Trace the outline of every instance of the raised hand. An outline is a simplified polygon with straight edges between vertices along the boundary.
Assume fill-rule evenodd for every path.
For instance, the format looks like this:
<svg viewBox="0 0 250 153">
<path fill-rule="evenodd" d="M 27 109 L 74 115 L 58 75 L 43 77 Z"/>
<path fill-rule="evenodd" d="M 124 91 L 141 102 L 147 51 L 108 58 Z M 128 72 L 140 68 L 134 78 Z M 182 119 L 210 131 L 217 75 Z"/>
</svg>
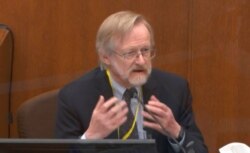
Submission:
<svg viewBox="0 0 250 153">
<path fill-rule="evenodd" d="M 126 102 L 120 100 L 115 97 L 110 98 L 109 100 L 105 101 L 103 96 L 100 96 L 100 97 L 94 110 L 91 119 L 90 124 L 88 128 L 85 133 L 86 140 L 87 139 L 102 139 L 106 137 L 116 129 L 127 120 L 127 114 L 128 110 Z"/>
<path fill-rule="evenodd" d="M 154 129 L 163 134 L 167 136 L 170 136 L 174 138 L 177 138 L 181 129 L 181 127 L 177 122 L 174 117 L 171 109 L 166 105 L 158 100 L 155 96 L 151 96 L 150 100 L 149 101 L 145 106 L 147 110 L 148 111 L 143 111 L 143 115 L 146 119 L 143 124 L 146 127 Z"/>
</svg>

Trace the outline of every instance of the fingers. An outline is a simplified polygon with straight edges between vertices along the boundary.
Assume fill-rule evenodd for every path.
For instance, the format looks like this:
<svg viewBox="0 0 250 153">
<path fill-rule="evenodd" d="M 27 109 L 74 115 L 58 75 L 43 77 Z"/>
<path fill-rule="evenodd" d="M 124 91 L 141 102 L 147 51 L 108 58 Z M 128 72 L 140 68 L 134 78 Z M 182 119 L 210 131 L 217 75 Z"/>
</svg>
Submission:
<svg viewBox="0 0 250 153">
<path fill-rule="evenodd" d="M 144 128 L 145 127 L 147 127 L 151 129 L 155 129 L 157 131 L 162 132 L 162 130 L 160 129 L 162 129 L 160 125 L 158 123 L 145 121 L 143 123 Z"/>
<path fill-rule="evenodd" d="M 155 116 L 156 117 L 160 117 L 165 116 L 165 115 L 167 112 L 167 110 L 161 107 L 155 106 L 149 103 L 146 105 L 145 106 L 147 111 L 151 113 L 150 114 Z"/>
<path fill-rule="evenodd" d="M 97 110 L 98 108 L 101 113 L 106 113 L 110 111 L 110 109 L 117 105 L 119 102 L 119 100 L 115 97 L 113 97 L 105 102 L 104 103 L 104 98 L 102 102 L 102 98 L 101 98 L 102 97 L 104 96 L 101 96 L 100 98 L 97 105 Z"/>
<path fill-rule="evenodd" d="M 159 101 L 156 96 L 152 95 L 150 98 L 150 99 L 155 101 Z"/>
<path fill-rule="evenodd" d="M 89 139 L 97 139 L 104 138 L 110 134 L 110 133 L 116 129 L 123 123 L 127 120 L 126 115 L 128 111 L 127 105 L 125 101 L 121 101 L 114 97 L 110 98 L 109 100 L 105 101 L 103 96 L 100 96 L 92 115 L 89 127 L 86 131 L 86 133 Z"/>
<path fill-rule="evenodd" d="M 128 108 L 127 108 L 125 104 L 125 107 L 121 109 L 120 110 L 119 112 L 114 115 L 113 116 L 111 124 L 116 125 L 115 129 L 116 128 L 117 128 L 124 123 L 127 119 Z"/>
<path fill-rule="evenodd" d="M 98 106 L 97 106 L 99 110 L 97 111 L 101 112 L 98 114 L 102 116 L 101 118 L 105 119 L 106 120 L 105 122 L 112 126 L 117 127 L 119 126 L 126 121 L 127 117 L 128 108 L 127 107 L 127 103 L 116 98 L 117 97 L 113 97 L 111 98 L 105 102 L 98 102 Z"/>
<path fill-rule="evenodd" d="M 99 108 L 103 105 L 104 101 L 104 97 L 101 95 L 100 95 L 97 103 L 95 107 L 97 109 Z"/>
<path fill-rule="evenodd" d="M 152 116 L 152 115 L 145 111 L 143 111 L 142 114 L 143 116 L 146 120 L 155 122 L 155 120 Z"/>
<path fill-rule="evenodd" d="M 116 103 L 119 101 L 116 97 L 112 97 L 112 98 L 106 101 L 103 105 L 103 110 L 109 111 L 112 107 L 116 105 Z"/>
<path fill-rule="evenodd" d="M 161 118 L 165 116 L 166 114 L 171 113 L 171 109 L 166 105 L 158 100 L 155 96 L 151 96 L 150 100 L 149 100 L 148 104 L 145 105 L 146 109 L 152 114 L 157 117 L 161 117 Z"/>
<path fill-rule="evenodd" d="M 149 127 L 154 128 L 155 128 L 156 124 L 157 125 L 157 129 L 162 126 L 160 123 L 161 118 L 150 112 L 146 112 L 144 110 L 142 114 L 145 120 L 144 120 L 147 126 L 152 125 Z"/>
<path fill-rule="evenodd" d="M 143 115 L 146 119 L 150 119 L 144 121 L 144 126 L 146 126 L 150 128 L 152 128 L 166 135 L 169 135 L 174 136 L 178 135 L 178 131 L 179 125 L 176 121 L 173 114 L 171 109 L 166 105 L 158 100 L 155 96 L 151 96 L 150 100 L 149 100 L 148 104 L 145 105 L 146 109 L 149 113 L 143 113 Z"/>
<path fill-rule="evenodd" d="M 142 114 L 144 118 L 143 125 L 145 127 L 146 127 L 157 130 L 157 131 L 162 132 L 162 128 L 158 121 L 157 122 L 156 117 L 154 117 L 150 114 L 149 113 L 144 111 Z"/>
<path fill-rule="evenodd" d="M 168 109 L 168 108 L 165 104 L 161 102 L 153 95 L 154 96 L 151 96 L 149 101 L 148 104 L 149 104 L 156 107 Z"/>
<path fill-rule="evenodd" d="M 112 118 L 124 116 L 127 114 L 128 110 L 128 109 L 127 105 L 125 101 L 120 101 L 116 102 L 113 106 L 112 104 L 108 110 L 108 112 L 106 112 L 109 117 Z"/>
</svg>

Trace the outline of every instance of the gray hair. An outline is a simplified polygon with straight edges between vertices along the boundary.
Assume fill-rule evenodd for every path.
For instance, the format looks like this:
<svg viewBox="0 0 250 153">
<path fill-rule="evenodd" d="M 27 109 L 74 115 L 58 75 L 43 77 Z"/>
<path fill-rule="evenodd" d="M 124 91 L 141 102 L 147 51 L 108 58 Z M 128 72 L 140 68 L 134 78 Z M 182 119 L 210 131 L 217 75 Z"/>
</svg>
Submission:
<svg viewBox="0 0 250 153">
<path fill-rule="evenodd" d="M 150 34 L 151 47 L 152 46 L 153 48 L 155 44 L 154 41 L 154 36 L 153 31 L 151 26 L 142 15 L 129 11 L 122 11 L 113 14 L 106 18 L 101 25 L 97 33 L 96 42 L 96 48 L 97 52 L 99 55 L 103 53 L 110 54 L 116 47 L 117 43 L 116 41 L 124 38 L 125 34 L 132 30 L 134 26 L 138 24 L 139 23 L 143 23 L 148 30 Z M 100 61 L 102 65 L 104 64 Z"/>
</svg>

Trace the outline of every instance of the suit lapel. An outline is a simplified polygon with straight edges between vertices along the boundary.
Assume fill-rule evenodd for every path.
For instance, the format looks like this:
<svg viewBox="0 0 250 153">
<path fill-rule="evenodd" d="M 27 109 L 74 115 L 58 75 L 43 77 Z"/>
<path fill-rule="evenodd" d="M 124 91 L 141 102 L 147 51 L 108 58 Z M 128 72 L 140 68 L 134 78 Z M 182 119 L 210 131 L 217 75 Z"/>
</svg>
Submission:
<svg viewBox="0 0 250 153">
<path fill-rule="evenodd" d="M 148 80 L 146 84 L 142 86 L 142 87 L 143 96 L 144 104 L 147 104 L 151 96 L 154 95 L 157 97 L 161 96 L 160 95 L 159 89 L 156 82 L 155 77 L 154 79 L 153 75 L 152 73 Z"/>
<path fill-rule="evenodd" d="M 97 90 L 99 91 L 100 95 L 103 95 L 105 99 L 106 100 L 110 99 L 113 95 L 113 92 L 110 84 L 105 70 L 99 70 L 101 71 L 97 74 L 97 78 L 96 81 L 97 79 L 96 86 Z"/>
<path fill-rule="evenodd" d="M 105 99 L 105 101 L 111 98 L 112 96 L 113 98 L 113 93 L 112 88 L 109 81 L 108 77 L 105 70 L 100 70 L 100 71 L 97 75 L 97 81 L 96 86 L 97 90 L 99 90 L 100 95 L 103 95 Z M 117 130 L 116 130 L 110 134 L 107 138 L 108 139 L 117 139 L 118 137 Z"/>
<path fill-rule="evenodd" d="M 160 88 L 157 83 L 154 77 L 153 76 L 153 70 L 151 74 L 151 75 L 148 80 L 146 84 L 145 85 L 144 84 L 142 88 L 143 96 L 144 104 L 147 104 L 150 99 L 151 96 L 154 95 L 157 97 L 160 97 Z M 144 127 L 146 128 L 143 129 L 147 131 L 147 134 L 148 138 L 156 138 L 157 134 L 157 132 L 155 130 Z"/>
</svg>

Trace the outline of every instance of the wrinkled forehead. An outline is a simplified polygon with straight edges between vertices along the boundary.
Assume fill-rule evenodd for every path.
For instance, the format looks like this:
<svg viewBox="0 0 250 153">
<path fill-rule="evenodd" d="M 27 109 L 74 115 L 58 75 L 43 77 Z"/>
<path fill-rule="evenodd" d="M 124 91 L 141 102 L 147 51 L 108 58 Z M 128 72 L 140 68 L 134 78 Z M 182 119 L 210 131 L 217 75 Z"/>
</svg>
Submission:
<svg viewBox="0 0 250 153">
<path fill-rule="evenodd" d="M 112 37 L 111 42 L 112 46 L 109 46 L 113 48 L 113 49 L 117 49 L 124 45 L 129 44 L 133 46 L 133 42 L 134 43 L 136 48 L 137 46 L 135 45 L 142 43 L 144 43 L 141 45 L 151 45 L 151 37 L 150 32 L 146 26 L 145 26 L 142 22 L 135 25 L 131 28 L 125 32 L 123 33 L 117 33 Z"/>
</svg>

